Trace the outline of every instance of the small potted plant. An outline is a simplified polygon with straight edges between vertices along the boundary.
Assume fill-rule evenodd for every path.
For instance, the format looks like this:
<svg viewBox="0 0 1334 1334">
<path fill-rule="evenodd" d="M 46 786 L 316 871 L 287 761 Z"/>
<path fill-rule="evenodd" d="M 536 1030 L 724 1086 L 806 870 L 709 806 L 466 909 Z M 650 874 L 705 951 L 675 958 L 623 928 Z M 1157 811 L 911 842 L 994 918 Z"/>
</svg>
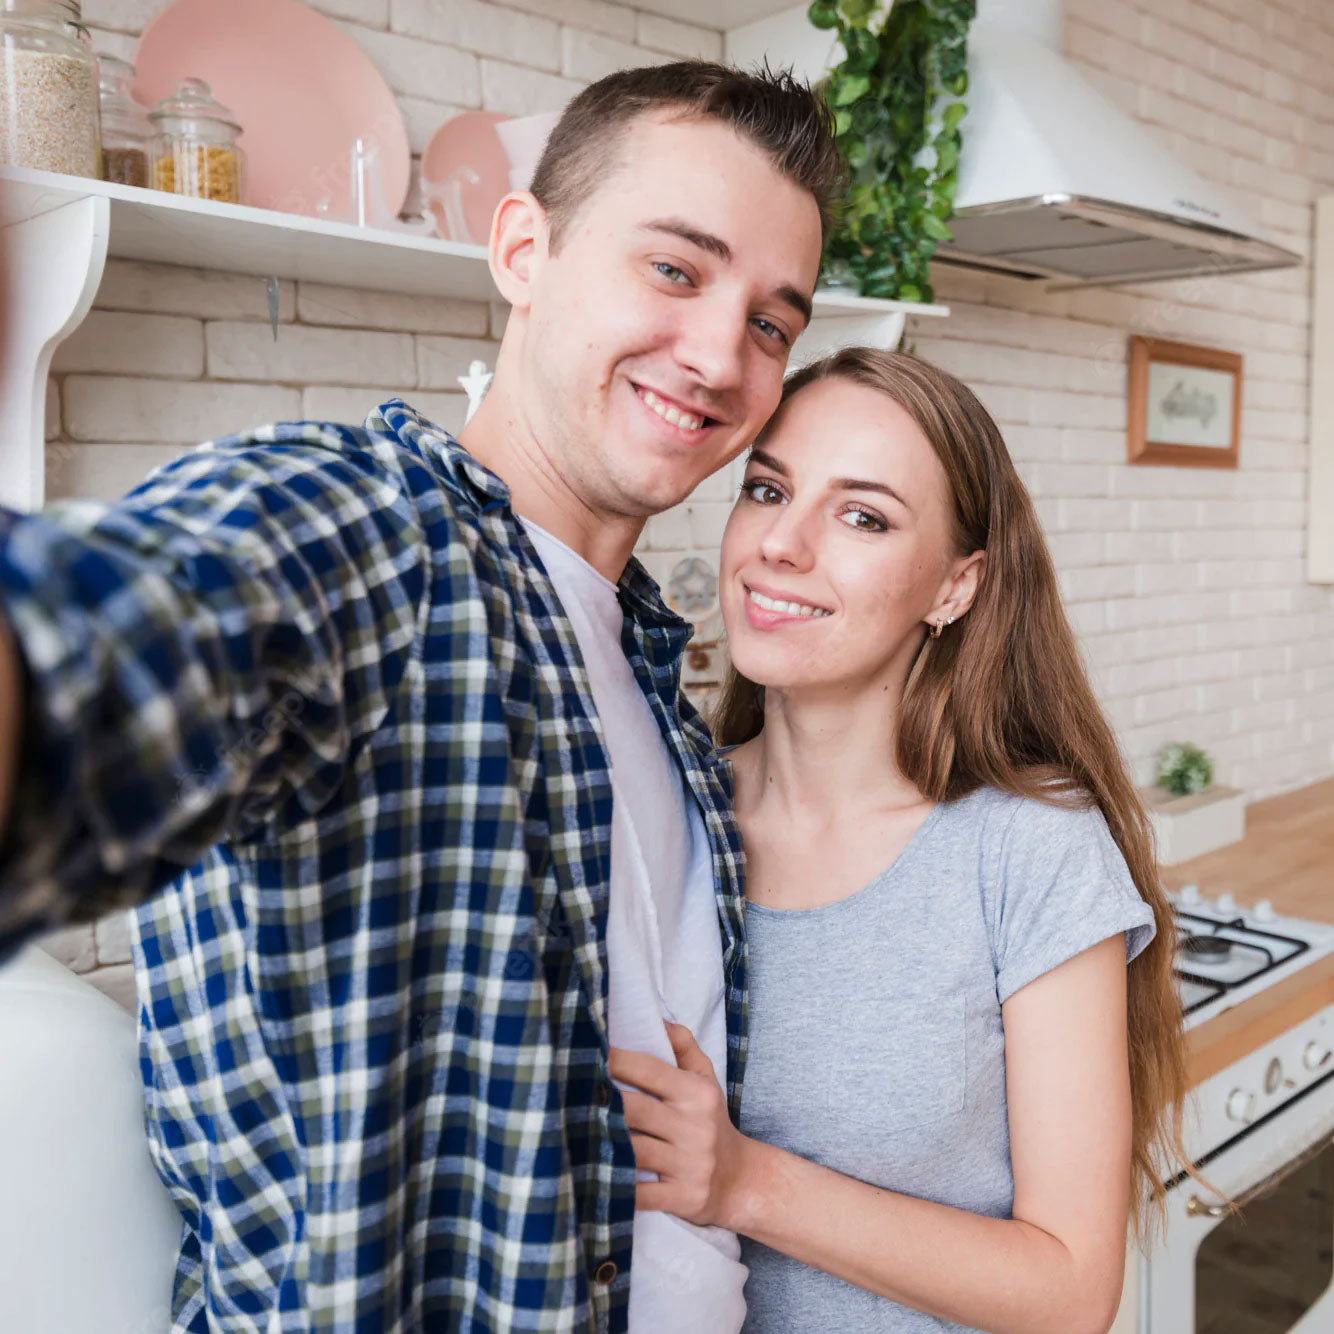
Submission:
<svg viewBox="0 0 1334 1334">
<path fill-rule="evenodd" d="M 1166 865 L 1182 862 L 1240 840 L 1245 834 L 1245 794 L 1237 789 L 1213 785 L 1213 761 L 1207 753 L 1189 742 L 1174 742 L 1163 746 L 1156 754 L 1156 783 L 1141 791 L 1156 837 L 1159 864 Z"/>
</svg>

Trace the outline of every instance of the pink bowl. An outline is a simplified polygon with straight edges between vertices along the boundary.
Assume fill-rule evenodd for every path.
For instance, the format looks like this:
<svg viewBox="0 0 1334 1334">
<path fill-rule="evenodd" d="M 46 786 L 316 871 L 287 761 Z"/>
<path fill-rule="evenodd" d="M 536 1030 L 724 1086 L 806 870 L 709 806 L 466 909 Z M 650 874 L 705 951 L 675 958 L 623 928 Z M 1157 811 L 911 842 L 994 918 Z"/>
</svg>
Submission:
<svg viewBox="0 0 1334 1334">
<path fill-rule="evenodd" d="M 137 71 L 135 97 L 150 108 L 184 77 L 203 78 L 244 129 L 240 144 L 247 157 L 246 204 L 318 217 L 318 202 L 328 197 L 334 216 L 341 216 L 349 204 L 349 156 L 357 137 L 374 138 L 380 144 L 386 203 L 392 215 L 400 213 L 409 187 L 411 158 L 406 127 L 396 99 L 367 55 L 335 24 L 298 0 L 177 0 L 154 19 L 140 38 L 134 61 Z"/>
<path fill-rule="evenodd" d="M 499 112 L 467 111 L 448 119 L 436 130 L 426 146 L 421 159 L 422 185 L 442 238 L 486 246 L 489 239 L 492 216 L 499 201 L 509 190 L 509 164 L 497 127 L 510 119 Z M 465 235 L 450 226 L 443 203 L 431 188 L 448 189 L 452 180 L 456 183 Z"/>
</svg>

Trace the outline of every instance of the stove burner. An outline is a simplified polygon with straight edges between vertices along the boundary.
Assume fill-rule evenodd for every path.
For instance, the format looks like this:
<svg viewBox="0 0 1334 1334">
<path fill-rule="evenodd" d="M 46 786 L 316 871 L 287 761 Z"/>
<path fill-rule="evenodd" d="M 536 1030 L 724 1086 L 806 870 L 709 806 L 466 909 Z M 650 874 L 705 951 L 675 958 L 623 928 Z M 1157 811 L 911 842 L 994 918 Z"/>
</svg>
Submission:
<svg viewBox="0 0 1334 1334">
<path fill-rule="evenodd" d="M 1179 946 L 1185 953 L 1204 961 L 1221 961 L 1229 956 L 1233 949 L 1233 941 L 1217 936 L 1191 935 Z"/>
<path fill-rule="evenodd" d="M 1261 980 L 1273 970 L 1292 963 L 1311 949 L 1311 941 L 1249 925 L 1243 916 L 1217 918 L 1176 907 L 1175 914 L 1179 940 L 1175 972 L 1183 991 L 1183 1013 L 1190 1015 L 1241 989 L 1244 993 L 1264 984 Z"/>
</svg>

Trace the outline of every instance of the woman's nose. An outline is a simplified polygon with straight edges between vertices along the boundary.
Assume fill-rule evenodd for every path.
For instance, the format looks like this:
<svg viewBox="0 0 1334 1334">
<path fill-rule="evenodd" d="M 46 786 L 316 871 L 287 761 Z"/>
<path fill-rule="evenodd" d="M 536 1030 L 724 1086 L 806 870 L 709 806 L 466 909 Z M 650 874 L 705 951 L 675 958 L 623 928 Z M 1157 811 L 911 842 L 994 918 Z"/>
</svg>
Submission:
<svg viewBox="0 0 1334 1334">
<path fill-rule="evenodd" d="M 771 521 L 760 542 L 760 554 L 765 561 L 774 564 L 783 564 L 803 569 L 811 565 L 813 558 L 813 546 L 809 530 L 809 518 L 788 505 L 782 507 L 780 512 Z"/>
</svg>

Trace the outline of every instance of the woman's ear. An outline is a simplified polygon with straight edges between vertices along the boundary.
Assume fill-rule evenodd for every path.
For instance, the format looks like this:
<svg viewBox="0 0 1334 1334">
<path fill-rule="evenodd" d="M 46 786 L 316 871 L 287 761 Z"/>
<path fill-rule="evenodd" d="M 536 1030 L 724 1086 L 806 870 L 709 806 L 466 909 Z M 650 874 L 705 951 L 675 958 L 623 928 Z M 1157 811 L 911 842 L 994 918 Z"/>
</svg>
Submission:
<svg viewBox="0 0 1334 1334">
<path fill-rule="evenodd" d="M 936 605 L 925 619 L 932 625 L 943 618 L 958 619 L 969 610 L 975 598 L 985 571 L 986 550 L 978 550 L 958 562 L 942 588 Z"/>
<path fill-rule="evenodd" d="M 501 295 L 513 308 L 526 309 L 530 303 L 531 288 L 538 268 L 547 255 L 548 235 L 547 216 L 542 206 L 530 192 L 521 191 L 508 194 L 500 201 L 493 215 L 489 246 L 489 268 Z"/>
<path fill-rule="evenodd" d="M 956 617 L 967 611 L 972 605 L 985 572 L 986 558 L 986 550 L 978 550 L 968 556 L 956 573 L 954 585 L 954 599 L 957 605 Z"/>
</svg>

